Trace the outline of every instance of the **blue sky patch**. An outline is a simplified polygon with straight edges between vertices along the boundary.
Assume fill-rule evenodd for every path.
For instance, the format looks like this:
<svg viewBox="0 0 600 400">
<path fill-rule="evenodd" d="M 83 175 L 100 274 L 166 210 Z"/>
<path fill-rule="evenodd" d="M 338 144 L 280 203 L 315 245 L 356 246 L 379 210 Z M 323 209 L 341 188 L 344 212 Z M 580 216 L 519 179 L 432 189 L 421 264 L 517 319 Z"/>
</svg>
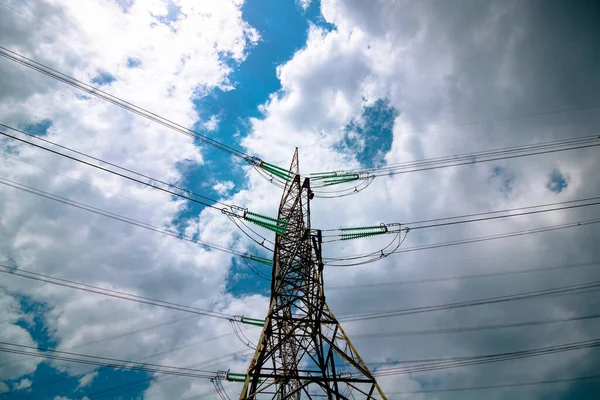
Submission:
<svg viewBox="0 0 600 400">
<path fill-rule="evenodd" d="M 552 172 L 546 185 L 546 188 L 555 193 L 560 193 L 567 188 L 568 184 L 567 180 L 560 170 L 556 169 L 552 171 Z"/>
<path fill-rule="evenodd" d="M 394 122 L 399 113 L 394 107 L 390 105 L 389 100 L 385 99 L 379 99 L 373 105 L 364 107 L 363 112 L 360 119 L 350 121 L 347 126 L 343 141 L 339 147 L 351 151 L 362 165 L 368 167 L 381 166 L 384 162 L 384 158 L 391 148 L 392 145 Z"/>
<path fill-rule="evenodd" d="M 239 148 L 239 141 L 250 132 L 249 118 L 263 118 L 259 106 L 267 101 L 270 95 L 281 90 L 281 85 L 276 72 L 277 67 L 289 61 L 297 51 L 306 45 L 310 23 L 331 31 L 333 27 L 325 22 L 320 12 L 320 1 L 313 1 L 305 12 L 294 1 L 284 2 L 273 0 L 248 0 L 242 7 L 243 18 L 260 33 L 261 39 L 256 45 L 248 50 L 247 58 L 240 64 L 224 55 L 224 60 L 233 70 L 229 80 L 234 89 L 230 90 L 215 89 L 206 96 L 195 101 L 195 107 L 200 117 L 194 129 L 233 147 Z M 189 168 L 181 184 L 193 191 L 204 193 L 209 197 L 217 199 L 222 196 L 213 188 L 218 182 L 227 181 L 233 182 L 232 195 L 246 187 L 245 176 L 242 169 L 245 163 L 222 152 L 198 143 L 202 148 L 205 164 Z M 241 262 L 234 264 L 228 280 L 228 288 L 233 294 L 264 293 L 268 286 Z M 184 222 L 200 213 L 204 207 L 200 205 L 192 203 L 174 220 L 180 229 L 185 226 Z M 204 124 L 215 116 L 219 121 L 215 129 L 208 129 Z M 270 276 L 270 268 L 257 265 Z"/>
<path fill-rule="evenodd" d="M 516 178 L 514 173 L 509 171 L 503 166 L 498 165 L 493 167 L 489 181 L 499 183 L 499 189 L 506 197 L 512 192 L 515 182 Z"/>
<path fill-rule="evenodd" d="M 126 64 L 128 68 L 136 68 L 140 66 L 142 61 L 136 58 L 129 57 L 127 60 L 127 64 Z"/>
<path fill-rule="evenodd" d="M 110 73 L 103 71 L 98 71 L 98 74 L 94 77 L 91 80 L 92 83 L 99 86 L 109 85 L 116 80 Z"/>
<path fill-rule="evenodd" d="M 47 348 L 56 348 L 57 343 L 54 339 L 44 323 L 45 314 L 49 311 L 48 307 L 43 303 L 40 303 L 26 297 L 21 297 L 20 304 L 22 312 L 33 317 L 31 322 L 27 321 L 20 321 L 15 324 L 28 331 L 40 347 Z"/>
<path fill-rule="evenodd" d="M 165 15 L 158 16 L 156 17 L 158 21 L 166 25 L 170 25 L 173 22 L 177 21 L 178 17 L 181 12 L 181 7 L 171 1 L 169 1 L 167 5 L 167 14 Z"/>
<path fill-rule="evenodd" d="M 276 0 L 249 0 L 243 4 L 242 12 L 244 20 L 261 34 L 261 39 L 256 45 L 248 49 L 247 59 L 240 63 L 223 54 L 223 61 L 233 69 L 228 81 L 234 89 L 228 90 L 215 89 L 206 96 L 194 102 L 200 117 L 193 129 L 238 149 L 241 139 L 250 132 L 249 118 L 263 118 L 258 106 L 265 103 L 271 94 L 279 92 L 282 88 L 275 69 L 291 59 L 297 51 L 305 47 L 311 23 L 327 31 L 336 28 L 326 22 L 320 12 L 320 1 L 313 1 L 305 11 L 294 1 L 284 2 Z M 79 381 L 84 375 L 71 376 L 54 368 L 48 362 L 42 362 L 33 374 L 6 383 L 12 386 L 23 378 L 31 379 L 34 383 L 30 389 L 11 393 L 10 398 L 26 400 L 62 396 L 69 398 L 111 398 L 138 399 L 151 383 L 154 377 L 145 373 L 105 368 L 97 369 L 98 373 L 89 386 L 79 388 Z M 228 193 L 233 194 L 247 186 L 242 168 L 245 164 L 234 158 L 210 147 L 197 143 L 201 147 L 205 162 L 203 165 L 179 165 L 185 176 L 178 184 L 190 190 L 217 199 L 226 193 L 215 184 L 219 182 L 233 182 L 233 188 L 228 184 Z M 235 259 L 227 279 L 227 290 L 235 296 L 259 293 L 268 296 L 271 282 L 256 275 L 271 277 L 271 267 L 254 262 Z M 43 324 L 46 311 L 38 304 L 26 299 L 21 303 L 25 312 L 37 311 L 32 323 L 20 323 L 42 347 L 54 348 L 57 344 Z M 186 207 L 173 221 L 180 231 L 186 226 L 186 222 L 198 216 L 204 206 L 189 202 Z M 91 79 L 92 84 L 105 87 L 115 81 L 115 77 L 105 71 L 97 71 L 97 75 Z M 24 128 L 29 132 L 42 135 L 51 127 L 53 121 L 45 120 Z M 167 15 L 159 18 L 160 22 L 167 24 L 177 19 L 181 9 L 172 5 Z M 131 57 L 126 62 L 127 68 L 138 68 L 141 64 L 141 60 Z M 129 0 L 115 0 L 126 13 L 134 2 Z M 204 124 L 212 118 L 218 119 L 216 126 L 210 127 Z M 256 248 L 252 253 L 268 257 L 266 253 Z M 272 240 L 274 235 L 269 232 L 259 232 Z M 94 351 L 83 348 L 75 352 L 88 353 Z M 89 96 L 77 94 L 78 99 L 88 100 Z M 374 118 L 368 109 L 365 117 Z M 90 365 L 89 372 L 94 370 Z"/>
<path fill-rule="evenodd" d="M 123 12 L 127 12 L 133 4 L 134 2 L 134 0 L 115 0 L 116 2 L 120 7 L 123 11 Z"/>
<path fill-rule="evenodd" d="M 46 135 L 48 130 L 53 124 L 52 120 L 48 119 L 44 119 L 34 123 L 28 124 L 22 127 L 22 130 L 29 133 L 33 135 L 44 136 Z"/>
</svg>

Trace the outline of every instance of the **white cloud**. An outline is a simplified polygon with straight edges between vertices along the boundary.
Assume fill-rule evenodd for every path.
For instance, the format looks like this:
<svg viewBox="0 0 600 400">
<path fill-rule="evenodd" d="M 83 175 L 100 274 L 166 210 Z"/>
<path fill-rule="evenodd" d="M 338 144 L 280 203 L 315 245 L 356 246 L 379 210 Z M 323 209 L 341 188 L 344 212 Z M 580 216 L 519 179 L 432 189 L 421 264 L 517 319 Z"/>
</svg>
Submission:
<svg viewBox="0 0 600 400">
<path fill-rule="evenodd" d="M 176 1 L 181 10 L 176 19 L 166 22 L 167 9 L 162 1 L 137 1 L 125 13 L 117 2 L 87 0 L 71 2 L 41 1 L 28 3 L 27 9 L 17 1 L 9 2 L 11 6 L 48 24 L 42 24 L 6 8 L 0 15 L 3 45 L 87 82 L 103 70 L 115 79 L 102 89 L 189 127 L 199 120 L 193 100 L 218 87 L 228 91 L 232 86 L 228 79 L 232 65 L 243 61 L 260 36 L 241 16 L 241 1 Z M 231 257 L 53 202 L 0 185 L 0 261 L 13 260 L 18 268 L 200 307 L 228 309 L 237 300 L 223 290 Z M 22 126 L 45 119 L 52 120 L 47 139 L 175 184 L 183 178 L 180 163 L 203 164 L 202 150 L 187 138 L 94 98 L 83 98 L 80 93 L 2 58 L 0 62 L 1 122 L 14 126 Z M 2 340 L 36 346 L 28 331 L 14 324 L 18 318 L 26 320 L 18 306 L 18 296 L 27 295 L 29 300 L 47 305 L 44 322 L 59 349 L 76 348 L 83 353 L 134 360 L 156 353 L 153 362 L 168 363 L 171 357 L 184 361 L 205 355 L 205 345 L 191 346 L 184 351 L 161 354 L 167 350 L 214 336 L 215 332 L 228 332 L 230 323 L 193 319 L 113 340 L 110 344 L 82 345 L 170 320 L 176 313 L 39 283 L 6 275 L 1 283 L 11 291 L 0 296 L 0 303 L 14 306 L 2 308 Z M 25 146 L 16 146 L 10 156 L 0 158 L 0 176 L 159 226 L 177 229 L 171 224 L 185 204 L 157 192 Z M 0 379 L 16 379 L 35 370 L 40 358 L 16 363 L 14 367 L 0 369 Z M 93 368 L 56 361 L 52 365 L 72 374 L 85 373 L 79 384 L 86 387 L 96 375 Z M 232 351 L 231 342 L 212 342 L 210 352 L 215 357 Z M 0 364 L 14 359 L 0 355 Z"/>
<path fill-rule="evenodd" d="M 234 183 L 230 181 L 226 181 L 224 182 L 220 182 L 213 186 L 213 188 L 216 192 L 222 196 L 224 196 L 228 194 L 233 188 L 234 187 Z"/>
<path fill-rule="evenodd" d="M 8 391 L 9 389 L 8 387 L 4 382 L 0 381 L 0 393 L 4 393 Z"/>
<path fill-rule="evenodd" d="M 483 124 L 427 129 L 502 116 L 560 108 L 575 102 L 554 71 L 579 66 L 577 57 L 554 58 L 550 66 L 531 43 L 543 31 L 534 11 L 510 2 L 477 3 L 464 16 L 455 5 L 437 2 L 323 1 L 323 16 L 338 28 L 330 33 L 312 26 L 306 46 L 277 71 L 283 89 L 262 106 L 265 118 L 251 120 L 253 131 L 243 142 L 249 152 L 281 165 L 288 165 L 294 146 L 299 146 L 302 172 L 359 167 L 355 154 L 336 148 L 348 121 L 361 118 L 362 108 L 386 97 L 398 111 L 388 163 L 557 139 L 590 131 L 599 117 L 589 111 Z M 239 2 L 179 2 L 183 16 L 168 26 L 156 21 L 167 12 L 162 2 L 137 2 L 126 14 L 116 5 L 84 2 L 35 2 L 31 8 L 70 36 L 16 17 L 0 24 L 10 46 L 87 81 L 102 69 L 117 78 L 107 90 L 188 126 L 198 120 L 190 100 L 214 88 L 231 89 L 223 53 L 240 63 L 259 37 L 242 19 Z M 269 301 L 260 295 L 240 300 L 225 292 L 224 282 L 230 262 L 228 257 L 1 187 L 0 203 L 2 234 L 0 259 L 14 259 L 19 267 L 178 302 L 261 318 Z M 597 230 L 586 228 L 433 251 L 404 253 L 368 266 L 326 270 L 326 298 L 337 316 L 362 310 L 414 307 L 533 290 L 598 279 L 595 271 L 581 268 L 576 274 L 557 272 L 513 277 L 360 290 L 328 291 L 327 286 L 450 276 L 549 265 L 596 259 Z M 493 178 L 493 165 L 484 164 L 378 179 L 365 192 L 348 198 L 312 202 L 313 226 L 325 228 L 432 218 L 595 196 L 597 185 L 595 152 L 584 151 L 502 162 L 506 176 L 515 178 L 510 193 L 502 192 L 503 179 Z M 0 59 L 3 105 L 0 120 L 15 124 L 48 118 L 53 121 L 48 138 L 175 183 L 183 177 L 175 164 L 188 159 L 202 164 L 202 153 L 187 140 L 96 100 L 83 100 L 63 86 Z M 21 158 L 69 177 L 53 176 L 3 157 L 0 175 L 158 225 L 168 226 L 184 205 L 165 196 L 36 152 L 24 146 L 18 149 Z M 173 313 L 26 282 L 8 277 L 11 293 L 25 293 L 53 307 L 45 320 L 63 349 L 170 320 Z M 593 321 L 528 329 L 382 340 L 354 341 L 365 361 L 470 355 L 537 347 L 593 337 Z M 244 348 L 233 336 L 221 341 L 202 342 L 211 337 L 231 333 L 228 323 L 197 318 L 112 342 L 110 347 L 101 344 L 83 347 L 80 352 L 134 359 L 160 352 L 152 360 L 169 365 L 190 365 Z M 582 314 L 595 302 L 593 293 L 497 306 L 344 325 L 348 334 L 488 324 Z M 381 380 L 385 391 L 418 389 L 424 384 L 456 385 L 538 379 L 585 367 L 585 352 L 525 360 L 518 365 L 507 363 Z M 584 210 L 410 233 L 405 246 L 446 241 L 585 219 L 594 212 Z M 248 174 L 249 189 L 233 194 L 230 201 L 265 215 L 275 215 L 281 193 L 253 173 Z M 238 237 L 217 211 L 207 210 L 187 228 L 201 238 L 229 247 Z M 207 381 L 155 380 L 145 395 L 169 398 L 193 395 L 211 388 Z M 14 324 L 22 312 L 3 308 L 12 342 L 34 343 L 27 331 Z M 568 188 L 557 196 L 546 189 L 548 174 L 558 166 L 570 179 Z M 377 247 L 370 241 L 324 246 L 327 254 L 353 254 Z M 579 85 L 569 79 L 569 86 L 578 88 L 576 100 L 588 105 L 597 85 L 594 81 Z M 248 357 L 211 363 L 210 369 L 246 370 Z M 0 379 L 17 379 L 36 368 L 19 363 L 20 370 Z M 213 187 L 225 197 L 232 189 L 226 181 Z M 55 364 L 72 373 L 89 371 L 72 365 Z M 130 56 L 140 61 L 136 68 L 126 68 Z M 94 186 L 83 186 L 71 179 L 90 181 Z M 519 34 L 505 34 L 506 25 Z M 190 345 L 172 353 L 161 352 Z"/>
<path fill-rule="evenodd" d="M 16 382 L 13 386 L 13 390 L 17 391 L 20 390 L 24 390 L 30 388 L 32 384 L 32 381 L 29 379 L 23 379 L 17 383 Z"/>
<path fill-rule="evenodd" d="M 591 71 L 582 80 L 582 91 L 575 95 L 566 88 L 559 93 L 546 88 L 561 85 L 562 69 L 578 76 L 577 69 L 566 62 L 558 66 L 544 62 L 543 47 L 557 48 L 540 40 L 548 35 L 559 41 L 569 36 L 558 36 L 537 17 L 540 10 L 521 8 L 518 2 L 482 2 L 465 16 L 452 4 L 433 2 L 373 2 L 325 0 L 322 4 L 324 17 L 337 28 L 330 33 L 312 26 L 306 46 L 277 71 L 283 88 L 261 108 L 266 118 L 253 120 L 253 133 L 243 140 L 250 153 L 283 166 L 288 164 L 295 145 L 299 147 L 302 172 L 356 168 L 356 155 L 335 146 L 343 136 L 347 124 L 378 99 L 388 99 L 397 112 L 391 151 L 385 157 L 391 163 L 588 135 L 599 118 L 592 110 L 478 124 L 452 125 L 538 111 L 560 109 L 569 98 L 576 105 L 596 102 L 594 91 L 586 87 Z M 363 194 L 335 200 L 315 199 L 312 204 L 313 227 L 329 228 L 387 222 L 404 222 L 596 196 L 599 183 L 593 167 L 597 162 L 595 152 L 585 150 L 377 179 Z M 326 268 L 325 285 L 327 299 L 337 315 L 371 310 L 416 307 L 548 288 L 599 279 L 595 270 L 581 269 L 577 276 L 567 273 L 531 274 L 515 279 L 483 279 L 371 289 L 327 291 L 328 285 L 399 281 L 553 265 L 599 257 L 588 237 L 598 238 L 597 227 L 584 230 L 570 230 L 429 251 L 400 254 L 375 264 L 352 268 Z M 470 355 L 525 349 L 594 338 L 595 322 L 535 328 L 382 340 L 356 340 L 356 344 L 364 360 L 401 359 Z M 476 325 L 537 319 L 567 314 L 585 314 L 595 303 L 591 294 L 486 307 L 345 324 L 351 338 L 353 333 Z M 577 352 L 527 360 L 518 365 L 509 363 L 428 373 L 413 377 L 391 377 L 381 381 L 385 390 L 413 390 L 435 382 L 444 387 L 481 384 L 493 375 L 494 382 L 545 379 L 554 375 L 581 372 L 593 362 L 593 353 Z M 404 246 L 409 247 L 582 220 L 597 216 L 593 208 L 410 233 Z M 274 215 L 280 193 L 255 175 L 249 174 L 250 189 L 233 196 L 232 202 L 267 215 Z M 323 245 L 327 255 L 350 255 L 378 249 L 372 240 Z M 559 199 L 546 188 L 548 176 L 559 161 L 572 179 Z M 588 66 L 584 53 L 564 54 L 575 65 Z M 508 20 L 516 35 L 506 35 L 504 31 Z M 494 166 L 502 166 L 502 175 L 494 177 Z M 545 388 L 532 389 L 532 399 Z M 502 398 L 500 390 L 489 398 Z M 574 188 L 572 181 L 587 182 Z"/>
<path fill-rule="evenodd" d="M 94 372 L 87 374 L 80 378 L 78 386 L 78 388 L 82 388 L 87 386 L 91 384 L 91 383 L 98 374 L 97 370 L 96 372 L 95 370 Z"/>
<path fill-rule="evenodd" d="M 312 0 L 297 0 L 298 2 L 298 3 L 303 10 L 305 10 L 309 7 L 312 2 Z"/>
<path fill-rule="evenodd" d="M 18 299 L 7 293 L 0 286 L 0 336 L 4 342 L 15 343 L 27 346 L 36 346 L 35 342 L 28 331 L 16 323 L 20 321 L 31 322 L 31 316 L 28 316 L 22 312 Z M 36 370 L 37 366 L 41 359 L 34 357 L 25 358 L 5 352 L 0 352 L 0 364 L 7 364 L 7 367 L 0 369 L 0 381 L 4 380 L 15 379 L 31 373 Z"/>
<path fill-rule="evenodd" d="M 214 115 L 210 117 L 209 120 L 204 123 L 203 124 L 204 128 L 210 131 L 214 131 L 217 130 L 219 122 L 220 122 L 219 118 L 215 115 Z"/>
</svg>

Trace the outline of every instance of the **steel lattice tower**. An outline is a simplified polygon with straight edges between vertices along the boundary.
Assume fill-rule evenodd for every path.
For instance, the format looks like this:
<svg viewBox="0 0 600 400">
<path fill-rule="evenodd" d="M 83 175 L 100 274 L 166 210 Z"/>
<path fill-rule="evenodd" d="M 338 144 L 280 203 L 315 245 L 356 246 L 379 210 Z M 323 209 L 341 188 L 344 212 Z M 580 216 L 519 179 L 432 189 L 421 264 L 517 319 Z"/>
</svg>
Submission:
<svg viewBox="0 0 600 400">
<path fill-rule="evenodd" d="M 290 167 L 293 177 L 285 186 L 279 209 L 278 220 L 285 228 L 285 233 L 276 235 L 272 276 L 270 309 L 254 356 L 248 369 L 240 399 L 298 399 L 302 398 L 357 399 L 386 399 L 371 373 L 360 357 L 326 303 L 323 288 L 323 264 L 321 256 L 321 232 L 310 229 L 310 201 L 313 197 L 310 187 L 310 178 L 301 181 L 297 148 Z"/>
</svg>

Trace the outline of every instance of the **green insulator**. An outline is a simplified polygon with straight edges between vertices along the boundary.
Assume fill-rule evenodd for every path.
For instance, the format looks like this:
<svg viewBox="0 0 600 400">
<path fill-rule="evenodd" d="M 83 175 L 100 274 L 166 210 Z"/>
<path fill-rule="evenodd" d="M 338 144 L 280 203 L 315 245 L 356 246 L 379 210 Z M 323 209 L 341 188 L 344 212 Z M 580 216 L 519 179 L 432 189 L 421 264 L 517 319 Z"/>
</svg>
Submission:
<svg viewBox="0 0 600 400">
<path fill-rule="evenodd" d="M 292 172 L 287 169 L 285 169 L 276 165 L 269 163 L 263 161 L 262 165 L 265 166 L 278 170 L 284 173 L 292 174 Z"/>
<path fill-rule="evenodd" d="M 272 265 L 272 260 L 265 258 L 252 255 L 251 254 L 250 259 L 254 261 L 265 265 L 270 266 Z"/>
<path fill-rule="evenodd" d="M 293 175 L 286 174 L 282 173 L 281 172 L 276 170 L 272 170 L 268 168 L 264 168 L 264 170 L 271 174 L 280 178 L 286 181 L 289 181 L 293 179 Z"/>
<path fill-rule="evenodd" d="M 287 228 L 279 226 L 269 223 L 250 217 L 246 216 L 245 218 L 246 220 L 264 228 L 275 232 L 282 235 L 287 231 Z"/>
<path fill-rule="evenodd" d="M 286 170 L 266 164 L 262 164 L 261 167 L 262 168 L 266 170 L 276 172 L 279 174 L 289 176 L 293 176 L 293 173 L 290 171 Z"/>
<path fill-rule="evenodd" d="M 288 175 L 286 175 L 276 170 L 273 170 L 265 166 L 261 167 L 266 171 L 286 181 L 290 181 L 292 177 L 291 177 Z"/>
<path fill-rule="evenodd" d="M 341 236 L 341 240 L 349 240 L 367 237 L 384 234 L 387 232 L 381 231 L 377 232 L 366 232 L 358 233 L 342 234 Z"/>
<path fill-rule="evenodd" d="M 247 375 L 245 374 L 238 373 L 234 373 L 228 372 L 227 375 L 227 380 L 231 382 L 245 382 Z M 262 383 L 263 381 L 264 380 L 259 378 L 257 382 Z"/>
<path fill-rule="evenodd" d="M 335 178 L 339 176 L 336 174 L 327 174 L 329 175 L 325 175 L 319 176 L 311 177 L 311 179 L 316 181 L 321 180 Z"/>
<path fill-rule="evenodd" d="M 236 373 L 232 373 L 230 371 L 227 375 L 227 380 L 231 382 L 245 382 L 246 378 L 246 374 Z"/>
<path fill-rule="evenodd" d="M 255 217 L 264 219 L 275 222 L 281 225 L 289 225 L 289 222 L 276 219 L 276 218 L 266 216 L 249 211 L 247 211 L 247 215 L 250 215 Z"/>
<path fill-rule="evenodd" d="M 343 183 L 354 181 L 360 179 L 356 176 L 349 178 L 341 179 L 329 181 L 325 181 L 324 186 L 329 186 L 338 184 Z"/>
<path fill-rule="evenodd" d="M 368 230 L 373 229 L 386 230 L 384 226 L 379 225 L 377 226 L 368 226 L 356 227 L 344 228 L 340 228 L 341 231 L 361 230 Z"/>
<path fill-rule="evenodd" d="M 263 327 L 266 321 L 257 319 L 242 317 L 240 321 L 242 323 L 251 325 L 256 326 Z"/>
</svg>

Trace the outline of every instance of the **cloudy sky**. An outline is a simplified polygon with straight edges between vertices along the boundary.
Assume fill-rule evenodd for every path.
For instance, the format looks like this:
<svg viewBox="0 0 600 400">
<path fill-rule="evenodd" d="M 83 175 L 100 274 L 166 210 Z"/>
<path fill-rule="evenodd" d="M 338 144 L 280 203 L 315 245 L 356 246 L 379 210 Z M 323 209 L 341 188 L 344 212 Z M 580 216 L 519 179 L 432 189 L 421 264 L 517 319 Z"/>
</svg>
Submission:
<svg viewBox="0 0 600 400">
<path fill-rule="evenodd" d="M 0 5 L 0 45 L 250 155 L 285 167 L 298 147 L 301 173 L 368 168 L 416 160 L 598 135 L 600 119 L 600 49 L 598 45 L 600 9 L 593 1 L 502 1 L 218 0 L 1 0 Z M 106 357 L 185 367 L 245 372 L 252 351 L 234 335 L 229 321 L 104 296 L 25 278 L 15 273 L 26 271 L 209 310 L 263 319 L 269 303 L 269 284 L 233 255 L 70 206 L 23 190 L 23 185 L 192 238 L 269 258 L 220 212 L 82 164 L 4 136 L 0 137 L 0 305 L 0 348 L 16 349 L 6 343 Z M 440 305 L 598 282 L 600 226 L 584 222 L 600 218 L 597 206 L 410 231 L 396 254 L 364 266 L 325 266 L 325 292 L 332 311 L 342 320 L 360 313 Z M 269 216 L 276 216 L 281 191 L 237 158 L 2 57 L 0 61 L 0 123 L 189 190 Z M 582 149 L 380 177 L 359 193 L 341 198 L 314 198 L 312 226 L 321 229 L 423 220 L 600 197 L 597 147 Z M 563 294 L 360 321 L 342 322 L 364 360 L 377 372 L 399 361 L 507 353 L 600 339 L 600 299 L 595 288 Z M 584 379 L 600 371 L 600 352 L 593 347 L 507 361 L 380 377 L 381 388 L 393 399 L 594 399 L 600 397 L 600 379 Z M 102 367 L 9 353 L 0 351 L 0 399 L 185 399 L 218 398 L 208 380 Z M 325 257 L 343 257 L 382 249 L 393 237 L 379 237 L 324 245 Z M 414 247 L 567 225 L 575 227 L 411 252 Z M 224 383 L 229 397 L 238 398 L 242 384 Z M 248 338 L 255 342 L 261 330 L 244 326 Z M 24 139 L 25 135 L 2 126 L 0 132 Z M 250 265 L 261 274 L 270 276 L 270 266 Z M 273 233 L 253 226 L 258 233 L 272 239 Z M 496 385 L 484 390 L 444 391 Z"/>
</svg>

